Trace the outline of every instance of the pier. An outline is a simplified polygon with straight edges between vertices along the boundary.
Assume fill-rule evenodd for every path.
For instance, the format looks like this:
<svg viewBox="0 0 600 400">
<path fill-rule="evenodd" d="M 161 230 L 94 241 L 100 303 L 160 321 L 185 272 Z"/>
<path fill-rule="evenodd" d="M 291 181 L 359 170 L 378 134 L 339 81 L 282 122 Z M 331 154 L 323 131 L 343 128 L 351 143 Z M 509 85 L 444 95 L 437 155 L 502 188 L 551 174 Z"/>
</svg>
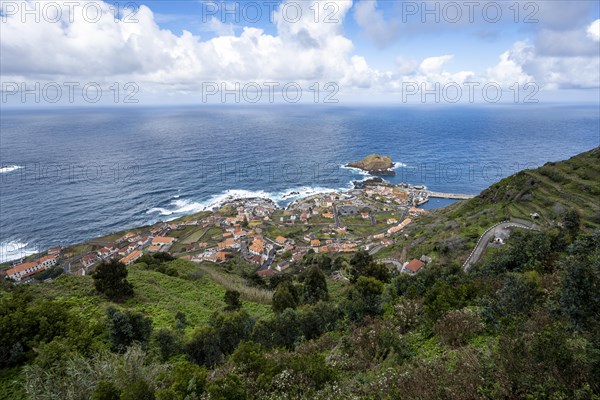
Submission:
<svg viewBox="0 0 600 400">
<path fill-rule="evenodd" d="M 467 200 L 476 197 L 476 195 L 464 194 L 448 193 L 425 191 L 428 195 L 429 198 L 443 198 L 448 199 Z"/>
</svg>

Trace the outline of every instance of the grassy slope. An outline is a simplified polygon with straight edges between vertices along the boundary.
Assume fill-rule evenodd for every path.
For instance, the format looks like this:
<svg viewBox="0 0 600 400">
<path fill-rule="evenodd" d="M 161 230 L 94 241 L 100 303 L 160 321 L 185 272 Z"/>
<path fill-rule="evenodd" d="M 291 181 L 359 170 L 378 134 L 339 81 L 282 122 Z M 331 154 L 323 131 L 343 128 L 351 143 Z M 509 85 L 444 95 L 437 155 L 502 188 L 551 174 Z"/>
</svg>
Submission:
<svg viewBox="0 0 600 400">
<path fill-rule="evenodd" d="M 129 266 L 129 280 L 135 287 L 135 297 L 118 306 L 145 313 L 152 319 L 154 328 L 173 327 L 175 322 L 175 315 L 179 310 L 186 315 L 190 327 L 202 325 L 207 322 L 213 312 L 225 305 L 223 300 L 226 289 L 211 278 L 208 274 L 204 273 L 192 280 L 185 276 L 200 269 L 191 263 L 179 260 L 176 264 L 181 277 L 173 277 L 155 271 L 145 270 L 138 265 Z M 105 314 L 105 310 L 111 303 L 103 297 L 95 294 L 92 278 L 88 276 L 84 277 L 63 276 L 49 284 L 31 286 L 31 290 L 42 296 L 69 304 L 84 315 L 102 318 Z M 243 300 L 244 307 L 252 316 L 260 318 L 271 314 L 271 306 Z"/>
<path fill-rule="evenodd" d="M 600 148 L 596 148 L 565 161 L 548 163 L 537 169 L 522 171 L 490 186 L 474 199 L 463 201 L 433 212 L 419 219 L 417 223 L 409 225 L 405 232 L 409 234 L 409 238 L 401 238 L 397 244 L 377 254 L 377 257 L 399 256 L 405 247 L 409 257 L 419 257 L 423 254 L 428 254 L 436 259 L 461 260 L 474 246 L 479 236 L 489 227 L 500 221 L 512 218 L 520 218 L 530 220 L 530 214 L 536 212 L 542 217 L 536 223 L 545 228 L 549 228 L 556 224 L 558 214 L 565 209 L 575 209 L 580 213 L 583 231 L 600 228 Z"/>
</svg>

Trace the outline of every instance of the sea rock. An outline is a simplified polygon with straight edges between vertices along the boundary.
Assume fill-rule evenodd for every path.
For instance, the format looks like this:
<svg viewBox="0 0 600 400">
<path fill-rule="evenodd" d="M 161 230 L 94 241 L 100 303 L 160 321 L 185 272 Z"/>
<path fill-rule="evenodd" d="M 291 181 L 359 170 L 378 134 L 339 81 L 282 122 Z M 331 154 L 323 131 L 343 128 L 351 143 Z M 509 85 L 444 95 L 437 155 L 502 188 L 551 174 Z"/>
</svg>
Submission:
<svg viewBox="0 0 600 400">
<path fill-rule="evenodd" d="M 395 176 L 395 171 L 393 170 L 394 164 L 390 157 L 386 156 L 382 156 L 377 154 L 372 154 L 365 157 L 362 161 L 348 163 L 346 166 L 352 168 L 357 168 L 367 172 L 372 175 Z"/>
<path fill-rule="evenodd" d="M 353 184 L 355 189 L 363 189 L 370 186 L 378 186 L 384 184 L 386 181 L 379 177 L 376 177 L 368 179 L 361 181 L 354 181 Z"/>
</svg>

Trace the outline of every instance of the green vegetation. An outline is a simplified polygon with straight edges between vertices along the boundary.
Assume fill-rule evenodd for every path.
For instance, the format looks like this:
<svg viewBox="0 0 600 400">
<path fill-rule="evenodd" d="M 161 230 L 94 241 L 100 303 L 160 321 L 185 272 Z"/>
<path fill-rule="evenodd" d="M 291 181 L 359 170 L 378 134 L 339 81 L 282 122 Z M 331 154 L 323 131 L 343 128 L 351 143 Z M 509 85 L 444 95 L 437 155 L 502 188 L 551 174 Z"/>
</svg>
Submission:
<svg viewBox="0 0 600 400">
<path fill-rule="evenodd" d="M 501 221 L 517 217 L 532 222 L 531 214 L 537 213 L 540 217 L 532 221 L 544 229 L 560 228 L 576 215 L 583 232 L 591 232 L 600 228 L 600 204 L 597 199 L 600 192 L 600 148 L 596 148 L 565 161 L 554 163 L 549 163 L 538 169 L 521 171 L 494 184 L 473 199 L 456 203 L 419 218 L 419 222 L 408 226 L 404 231 L 409 237 L 398 236 L 398 243 L 382 252 L 378 257 L 400 256 L 403 249 L 417 258 L 425 254 L 444 264 L 465 259 L 481 234 L 488 228 Z M 553 176 L 554 180 L 549 178 L 548 174 Z"/>
<path fill-rule="evenodd" d="M 107 262 L 102 262 L 95 270 L 93 275 L 94 285 L 97 291 L 105 295 L 112 301 L 122 301 L 132 296 L 133 294 L 133 288 L 130 282 L 127 281 L 127 269 L 125 265 L 115 260 L 112 260 Z"/>
<path fill-rule="evenodd" d="M 1 285 L 0 293 L 0 396 L 5 398 L 56 399 L 374 399 L 469 399 L 473 398 L 594 399 L 600 395 L 600 234 L 592 200 L 600 178 L 597 149 L 562 163 L 515 175 L 483 192 L 479 197 L 422 218 L 393 249 L 415 256 L 431 254 L 435 261 L 413 276 L 390 271 L 363 251 L 350 257 L 306 254 L 296 274 L 279 274 L 265 281 L 236 258 L 223 266 L 199 265 L 158 254 L 143 259 L 124 271 L 116 265 L 99 275 L 133 287 L 132 297 L 115 296 L 119 303 L 106 296 L 106 285 L 96 287 L 91 277 L 61 276 L 49 283 L 24 286 Z M 504 246 L 492 250 L 466 274 L 461 267 L 465 255 L 486 227 L 510 216 L 526 217 L 537 209 L 541 231 L 514 231 Z M 257 293 L 271 294 L 268 302 L 251 301 Z M 339 275 L 350 277 L 351 284 L 332 280 Z"/>
</svg>

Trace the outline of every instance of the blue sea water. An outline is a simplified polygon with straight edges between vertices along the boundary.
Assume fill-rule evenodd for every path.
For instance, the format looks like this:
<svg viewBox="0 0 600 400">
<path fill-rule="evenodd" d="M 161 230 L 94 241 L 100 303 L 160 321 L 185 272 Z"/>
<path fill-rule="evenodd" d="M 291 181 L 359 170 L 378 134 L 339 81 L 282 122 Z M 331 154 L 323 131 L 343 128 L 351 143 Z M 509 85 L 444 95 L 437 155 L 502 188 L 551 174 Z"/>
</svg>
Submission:
<svg viewBox="0 0 600 400">
<path fill-rule="evenodd" d="M 299 196 L 315 192 L 350 188 L 352 181 L 366 178 L 356 170 L 341 168 L 344 164 L 372 153 L 388 155 L 399 163 L 392 181 L 426 185 L 432 190 L 476 194 L 494 182 L 519 170 L 566 158 L 599 145 L 600 113 L 597 106 L 465 107 L 432 108 L 404 107 L 327 107 L 309 106 L 243 107 L 190 106 L 186 107 L 111 108 L 91 109 L 2 110 L 0 117 L 0 235 L 2 261 L 57 244 L 71 244 L 118 230 L 170 219 L 214 206 L 228 196 L 268 196 L 283 206 Z"/>
</svg>

